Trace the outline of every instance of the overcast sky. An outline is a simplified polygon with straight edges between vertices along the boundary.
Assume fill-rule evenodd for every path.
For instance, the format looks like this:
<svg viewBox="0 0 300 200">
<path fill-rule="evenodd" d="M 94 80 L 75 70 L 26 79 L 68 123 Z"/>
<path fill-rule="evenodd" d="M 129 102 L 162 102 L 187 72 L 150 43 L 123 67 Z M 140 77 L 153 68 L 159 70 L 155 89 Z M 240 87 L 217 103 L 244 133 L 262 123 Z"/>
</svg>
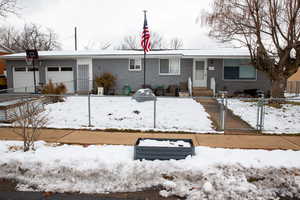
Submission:
<svg viewBox="0 0 300 200">
<path fill-rule="evenodd" d="M 207 28 L 201 27 L 197 20 L 201 10 L 209 8 L 209 1 L 197 0 L 103 0 L 19 0 L 19 4 L 22 9 L 19 12 L 21 16 L 11 16 L 3 23 L 21 27 L 25 23 L 29 23 L 33 22 L 52 29 L 58 34 L 63 49 L 68 50 L 74 49 L 74 27 L 77 26 L 78 30 L 78 45 L 80 50 L 88 44 L 97 48 L 101 43 L 112 42 L 112 47 L 118 46 L 120 42 L 125 35 L 135 35 L 140 36 L 142 30 L 143 20 L 143 11 L 145 8 L 148 12 L 147 17 L 150 31 L 159 32 L 164 38 L 169 39 L 175 37 L 181 38 L 184 43 L 184 48 L 208 48 L 216 45 L 212 40 L 207 37 Z"/>
</svg>

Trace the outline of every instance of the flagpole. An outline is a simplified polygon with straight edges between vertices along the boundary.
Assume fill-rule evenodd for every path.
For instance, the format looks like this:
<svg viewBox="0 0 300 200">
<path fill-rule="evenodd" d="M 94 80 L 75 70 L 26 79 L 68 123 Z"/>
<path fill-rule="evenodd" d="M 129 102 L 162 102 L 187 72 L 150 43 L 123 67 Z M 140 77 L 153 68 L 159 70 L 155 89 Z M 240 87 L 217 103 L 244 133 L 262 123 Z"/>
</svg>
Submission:
<svg viewBox="0 0 300 200">
<path fill-rule="evenodd" d="M 145 90 L 146 86 L 146 52 L 145 47 L 144 50 L 144 82 L 143 87 Z M 148 11 L 144 10 L 143 9 L 144 15 L 144 20 L 146 20 L 146 12 Z M 146 40 L 142 41 L 144 42 L 144 47 L 146 46 Z"/>
</svg>

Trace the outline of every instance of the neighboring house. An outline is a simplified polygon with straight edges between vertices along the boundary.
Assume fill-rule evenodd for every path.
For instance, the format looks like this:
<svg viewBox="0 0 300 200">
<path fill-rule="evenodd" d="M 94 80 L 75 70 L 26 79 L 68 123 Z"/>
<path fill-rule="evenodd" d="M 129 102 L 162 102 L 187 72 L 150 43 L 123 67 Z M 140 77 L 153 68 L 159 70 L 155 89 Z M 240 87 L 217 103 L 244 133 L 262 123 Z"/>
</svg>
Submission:
<svg viewBox="0 0 300 200">
<path fill-rule="evenodd" d="M 265 93 L 269 92 L 271 84 L 267 76 L 262 72 L 258 71 L 249 64 L 249 54 L 247 50 L 227 48 L 221 48 L 213 50 L 168 50 L 152 51 L 147 54 L 146 65 L 146 84 L 150 85 L 154 88 L 160 86 L 178 85 L 182 82 L 187 82 L 190 77 L 194 88 L 202 88 L 215 89 L 216 91 L 226 90 L 230 93 L 241 92 L 246 89 L 262 89 Z M 54 82 L 64 82 L 67 86 L 69 92 L 81 92 L 93 90 L 93 80 L 98 76 L 106 72 L 112 73 L 116 78 L 116 85 L 115 90 L 120 92 L 125 85 L 129 85 L 134 90 L 141 88 L 143 84 L 143 51 L 123 50 L 103 50 L 99 51 L 40 51 L 38 64 L 37 82 L 43 84 L 47 83 L 50 79 Z M 8 88 L 17 88 L 32 87 L 26 91 L 32 93 L 33 79 L 33 71 L 31 66 L 27 66 L 25 60 L 25 53 L 20 53 L 3 56 L 7 61 Z M 16 93 L 24 90 L 15 89 Z M 216 88 L 212 88 L 214 84 Z"/>
<path fill-rule="evenodd" d="M 4 46 L 0 44 L 0 56 L 3 55 L 10 54 L 14 52 L 8 48 L 7 48 Z M 4 74 L 5 68 L 5 61 L 4 59 L 0 59 L 0 75 L 3 74 Z"/>
<path fill-rule="evenodd" d="M 300 66 L 295 74 L 294 74 L 288 79 L 287 84 L 287 92 L 290 93 L 295 93 L 299 94 L 300 92 Z"/>
</svg>

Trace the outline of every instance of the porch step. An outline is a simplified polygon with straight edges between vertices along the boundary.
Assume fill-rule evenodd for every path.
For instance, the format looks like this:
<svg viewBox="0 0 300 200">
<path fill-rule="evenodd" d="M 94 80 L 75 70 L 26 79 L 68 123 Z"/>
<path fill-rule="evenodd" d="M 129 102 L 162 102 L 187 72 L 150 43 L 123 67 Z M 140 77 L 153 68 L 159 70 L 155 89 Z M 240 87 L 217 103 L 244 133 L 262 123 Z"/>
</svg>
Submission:
<svg viewBox="0 0 300 200">
<path fill-rule="evenodd" d="M 213 96 L 213 92 L 212 90 L 205 87 L 193 87 L 192 92 L 194 97 L 195 96 L 208 96 L 212 97 Z"/>
</svg>

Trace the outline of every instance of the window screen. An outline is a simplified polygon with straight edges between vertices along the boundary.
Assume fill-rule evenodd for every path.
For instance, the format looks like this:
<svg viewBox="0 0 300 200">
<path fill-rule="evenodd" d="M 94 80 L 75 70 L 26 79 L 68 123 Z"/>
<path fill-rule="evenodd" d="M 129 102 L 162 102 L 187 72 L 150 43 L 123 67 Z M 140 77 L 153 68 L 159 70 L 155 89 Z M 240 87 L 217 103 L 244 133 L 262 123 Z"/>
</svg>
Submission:
<svg viewBox="0 0 300 200">
<path fill-rule="evenodd" d="M 140 58 L 137 58 L 133 59 L 129 59 L 129 70 L 132 71 L 140 71 L 141 69 L 141 60 Z"/>
<path fill-rule="evenodd" d="M 28 67 L 28 71 L 39 71 L 39 69 L 37 67 L 33 68 L 34 67 Z"/>
<path fill-rule="evenodd" d="M 236 80 L 234 79 L 239 79 L 239 67 L 235 66 L 225 66 L 224 69 L 224 79 L 231 79 Z"/>
<path fill-rule="evenodd" d="M 19 68 L 15 68 L 16 73 L 18 71 L 26 71 L 26 68 L 24 67 L 17 67 Z"/>
<path fill-rule="evenodd" d="M 48 71 L 59 71 L 59 67 L 48 67 Z"/>
<path fill-rule="evenodd" d="M 224 79 L 227 80 L 255 80 L 256 78 L 256 69 L 252 66 L 250 65 L 250 61 L 246 59 L 225 59 L 224 62 Z"/>
<path fill-rule="evenodd" d="M 129 63 L 130 61 L 129 65 L 129 69 L 134 70 L 135 66 L 134 67 L 135 63 L 135 60 L 134 59 L 130 59 Z"/>
<path fill-rule="evenodd" d="M 72 71 L 72 67 L 61 67 L 61 71 Z"/>
<path fill-rule="evenodd" d="M 169 60 L 167 59 L 160 59 L 160 73 L 163 74 L 168 74 L 169 72 Z"/>
<path fill-rule="evenodd" d="M 242 79 L 255 79 L 256 77 L 256 71 L 254 67 L 250 66 L 240 66 L 239 69 L 239 78 Z"/>
</svg>

